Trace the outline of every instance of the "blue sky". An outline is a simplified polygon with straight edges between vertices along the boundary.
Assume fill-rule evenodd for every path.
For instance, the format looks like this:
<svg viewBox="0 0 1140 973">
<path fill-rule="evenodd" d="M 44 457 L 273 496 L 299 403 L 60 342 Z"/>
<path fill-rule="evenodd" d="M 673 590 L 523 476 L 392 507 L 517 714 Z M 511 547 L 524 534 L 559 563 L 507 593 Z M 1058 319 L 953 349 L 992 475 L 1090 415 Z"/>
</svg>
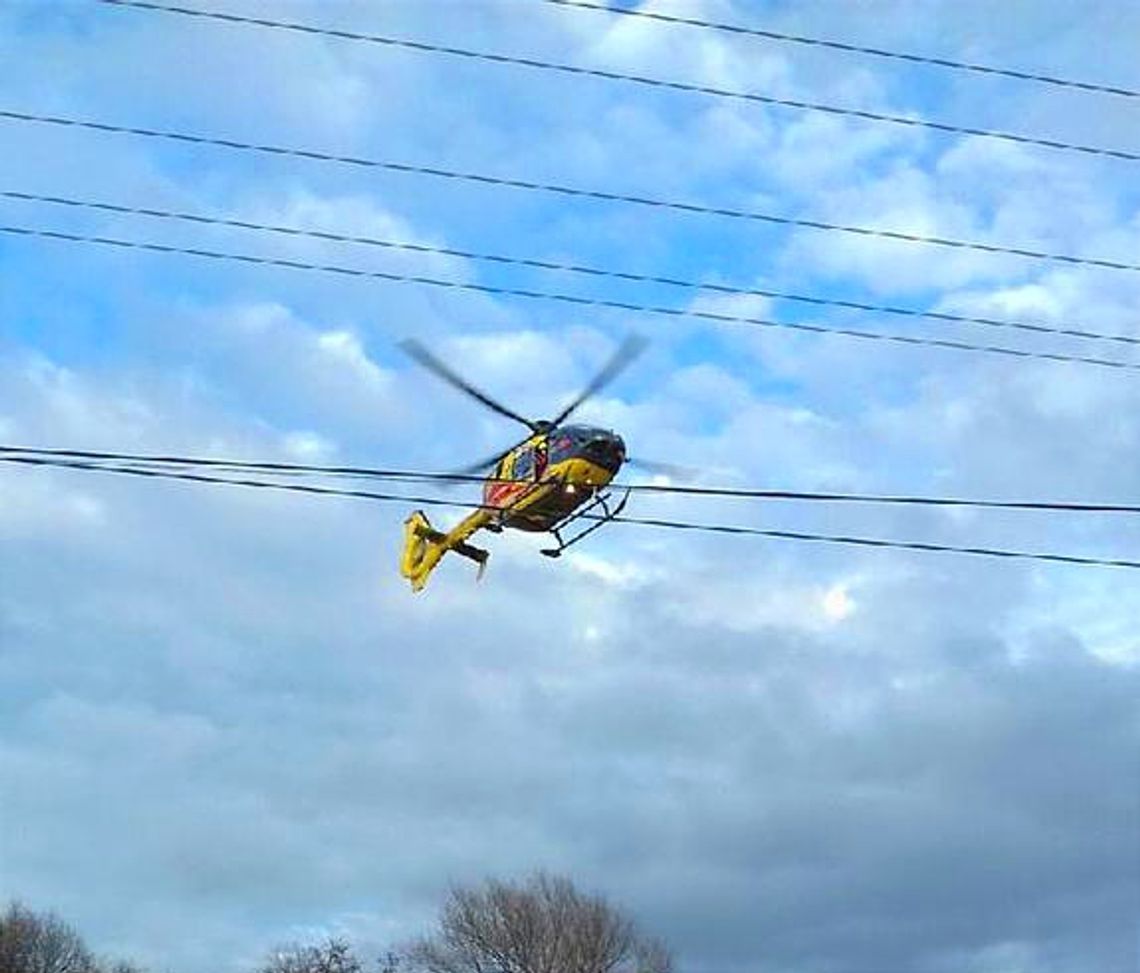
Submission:
<svg viewBox="0 0 1140 973">
<path fill-rule="evenodd" d="M 0 778 L 4 792 L 0 893 L 64 913 L 100 949 L 181 973 L 248 970 L 273 945 L 339 931 L 378 949 L 423 931 L 449 883 L 548 867 L 615 898 L 699 973 L 1121 972 L 1136 963 L 1138 605 L 1129 572 L 610 529 L 556 564 L 537 556 L 538 538 L 499 536 L 482 586 L 463 563 L 444 563 L 425 595 L 413 597 L 395 571 L 404 508 L 15 469 L 0 471 Z M 434 382 L 394 348 L 415 335 L 520 412 L 551 415 L 631 330 L 653 339 L 646 357 L 581 415 L 620 431 L 634 454 L 707 468 L 706 482 L 792 488 L 1133 502 L 1140 487 L 1136 373 L 916 348 L 6 237 L 0 239 L 0 442 L 447 469 L 511 442 L 515 429 Z M 1140 248 L 1140 189 L 1134 163 L 86 3 L 12 3 L 0 9 L 0 106 L 896 230 L 1131 261 Z M 0 120 L 0 187 L 715 282 L 1137 335 L 1138 275 L 442 181 L 416 176 Z M 232 3 L 218 8 L 1140 152 L 1134 101 L 522 2 Z M 990 4 L 659 2 L 646 8 L 1139 88 L 1136 6 L 1114 2 Z M 0 222 L 499 285 L 1139 361 L 1130 348 L 621 282 L 4 200 Z M 637 497 L 635 515 L 1135 558 L 1140 532 L 1126 519 L 784 506 Z"/>
</svg>

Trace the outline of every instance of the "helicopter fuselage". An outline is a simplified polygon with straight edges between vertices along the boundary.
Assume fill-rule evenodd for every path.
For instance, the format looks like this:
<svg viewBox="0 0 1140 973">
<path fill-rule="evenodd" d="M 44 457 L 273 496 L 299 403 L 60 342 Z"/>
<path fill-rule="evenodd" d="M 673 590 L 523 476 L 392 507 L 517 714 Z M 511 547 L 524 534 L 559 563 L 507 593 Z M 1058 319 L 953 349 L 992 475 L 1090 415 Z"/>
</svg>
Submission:
<svg viewBox="0 0 1140 973">
<path fill-rule="evenodd" d="M 625 460 L 625 446 L 622 438 L 611 431 L 583 425 L 566 425 L 538 433 L 503 457 L 484 486 L 483 503 L 496 513 L 498 525 L 531 532 L 550 531 L 611 482 Z"/>
</svg>

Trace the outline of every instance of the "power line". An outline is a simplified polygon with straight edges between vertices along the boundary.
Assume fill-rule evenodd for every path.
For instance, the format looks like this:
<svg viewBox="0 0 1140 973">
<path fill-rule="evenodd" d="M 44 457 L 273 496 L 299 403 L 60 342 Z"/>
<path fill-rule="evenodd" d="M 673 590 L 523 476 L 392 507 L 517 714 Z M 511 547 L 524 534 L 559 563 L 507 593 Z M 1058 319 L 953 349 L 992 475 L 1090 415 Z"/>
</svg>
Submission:
<svg viewBox="0 0 1140 973">
<path fill-rule="evenodd" d="M 790 33 L 667 14 L 641 8 L 605 6 L 583 0 L 544 0 L 551 4 L 616 15 L 648 19 L 671 24 L 690 26 L 742 36 L 748 36 L 866 55 L 949 69 L 1034 82 L 1060 87 L 1133 98 L 1140 97 L 1140 91 L 1122 87 L 1082 81 L 988 65 L 864 46 Z"/>
<path fill-rule="evenodd" d="M 252 152 L 396 172 L 569 197 L 624 203 L 687 213 L 738 219 L 936 246 L 1125 271 L 1140 271 L 1140 264 L 1101 258 L 1077 256 L 890 230 L 781 216 L 753 210 L 744 210 L 574 187 L 555 183 L 540 182 L 324 152 L 308 149 L 211 137 L 181 132 L 120 125 L 70 117 L 5 110 L 0 110 L 0 119 L 52 125 Z"/>
<path fill-rule="evenodd" d="M 315 495 L 356 498 L 471 509 L 479 509 L 481 505 L 443 499 L 328 487 L 309 484 L 281 483 L 263 479 L 236 479 L 183 470 L 148 468 L 135 465 L 116 465 L 94 460 L 63 459 L 40 456 L 17 456 L 0 454 L 0 462 L 20 465 L 115 473 L 140 477 L 233 485 Z"/>
<path fill-rule="evenodd" d="M 318 27 L 313 25 L 243 16 L 219 11 L 197 9 L 132 0 L 97 0 L 107 5 L 195 17 L 251 26 L 301 32 L 314 35 L 369 42 L 391 47 L 577 76 L 583 76 L 661 89 L 743 101 L 916 128 L 929 129 L 949 134 L 974 136 L 1033 146 L 1133 162 L 1140 161 L 1140 154 L 1114 149 L 1090 146 L 996 130 L 976 128 L 793 99 L 587 67 L 526 57 L 514 56 L 374 34 L 365 34 Z"/>
<path fill-rule="evenodd" d="M 972 547 L 850 536 L 713 524 L 657 518 L 642 518 L 619 516 L 611 519 L 616 523 L 685 531 L 761 537 L 773 539 L 928 552 L 955 553 L 1006 559 L 1019 559 L 1078 565 L 1140 569 L 1140 561 L 1088 557 L 1047 552 L 1029 552 L 995 548 Z M 127 466 L 111 466 L 72 460 L 56 460 L 45 458 L 0 456 L 0 463 L 103 472 L 125 475 L 213 484 L 221 484 L 325 496 L 365 499 L 383 502 L 399 502 L 430 506 L 469 509 L 491 509 L 483 505 L 457 502 L 433 497 L 410 496 L 291 483 L 277 483 L 264 480 L 249 480 L 170 470 L 148 470 Z M 586 514 L 584 519 L 603 520 L 601 516 Z"/>
<path fill-rule="evenodd" d="M 0 458 L 18 456 L 54 459 L 195 467 L 233 471 L 246 471 L 269 475 L 301 475 L 342 476 L 401 482 L 455 484 L 516 483 L 520 481 L 457 473 L 445 473 L 353 466 L 244 461 L 163 454 L 146 454 L 52 448 L 37 448 L 0 445 Z M 1081 502 L 1002 500 L 920 496 L 797 491 L 750 488 L 704 487 L 675 484 L 663 485 L 614 483 L 612 488 L 634 492 L 703 497 L 895 505 L 908 505 L 1064 512 L 1140 514 L 1140 505 Z"/>
<path fill-rule="evenodd" d="M 564 262 L 551 261 L 384 239 L 374 237 L 233 219 L 146 207 L 126 206 L 107 202 L 7 190 L 0 192 L 0 198 L 215 226 L 221 226 L 288 236 L 364 245 L 386 249 L 455 257 L 504 265 L 521 266 L 549 271 L 568 272 L 594 277 L 653 284 L 739 296 L 759 296 L 802 303 L 958 323 L 962 323 L 1134 345 L 1140 345 L 1140 338 L 1124 335 L 1100 333 L 1073 326 L 1056 326 L 922 310 L 806 295 L 760 288 L 747 288 L 615 270 Z"/>
<path fill-rule="evenodd" d="M 825 335 L 832 335 L 915 346 L 1080 364 L 1124 370 L 1140 370 L 1140 363 L 964 342 L 954 340 L 885 333 L 849 328 L 785 321 L 691 309 L 665 307 L 559 293 L 447 280 L 438 278 L 299 261 L 295 260 L 185 247 L 101 236 L 92 236 L 11 225 L 0 225 L 0 233 L 78 243 L 167 254 L 176 254 L 225 261 L 404 283 L 500 296 L 507 296 L 587 307 L 611 309 L 678 318 L 689 318 Z"/>
<path fill-rule="evenodd" d="M 1140 562 L 1122 559 L 1104 559 L 1039 552 L 1028 552 L 993 548 L 956 546 L 933 543 L 900 541 L 886 539 L 721 525 L 714 525 L 649 518 L 637 518 L 618 516 L 616 522 L 673 529 L 748 536 L 755 536 L 786 540 L 929 552 L 968 554 L 995 558 L 1022 559 L 1074 564 L 1140 568 Z"/>
</svg>

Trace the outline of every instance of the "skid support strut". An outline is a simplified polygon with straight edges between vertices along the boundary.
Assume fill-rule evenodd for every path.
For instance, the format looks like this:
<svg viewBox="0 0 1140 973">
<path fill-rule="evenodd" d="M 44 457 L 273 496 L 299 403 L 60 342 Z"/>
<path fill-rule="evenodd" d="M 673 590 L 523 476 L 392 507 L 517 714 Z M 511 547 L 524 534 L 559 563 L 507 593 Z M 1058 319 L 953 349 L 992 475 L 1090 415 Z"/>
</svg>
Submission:
<svg viewBox="0 0 1140 973">
<path fill-rule="evenodd" d="M 563 552 L 618 516 L 626 506 L 630 493 L 627 488 L 612 509 L 609 502 L 613 494 L 599 493 L 587 504 L 575 512 L 557 527 L 551 529 L 550 533 L 557 542 L 557 546 L 540 550 L 543 555 L 553 558 L 560 557 Z M 593 520 L 593 523 L 568 539 L 564 539 L 562 532 L 572 524 L 581 519 Z"/>
</svg>

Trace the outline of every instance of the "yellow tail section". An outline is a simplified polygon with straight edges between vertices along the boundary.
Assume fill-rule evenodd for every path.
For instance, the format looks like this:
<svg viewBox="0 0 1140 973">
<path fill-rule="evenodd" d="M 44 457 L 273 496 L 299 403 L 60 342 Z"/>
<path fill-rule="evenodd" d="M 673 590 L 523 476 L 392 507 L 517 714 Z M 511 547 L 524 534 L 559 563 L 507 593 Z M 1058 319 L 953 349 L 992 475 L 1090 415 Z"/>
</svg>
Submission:
<svg viewBox="0 0 1140 973">
<path fill-rule="evenodd" d="M 447 551 L 453 551 L 476 562 L 479 567 L 477 578 L 482 577 L 490 553 L 466 543 L 466 539 L 488 523 L 490 516 L 487 511 L 480 510 L 471 514 L 449 532 L 443 533 L 433 528 L 425 514 L 417 510 L 410 515 L 405 522 L 405 542 L 400 566 L 402 576 L 410 581 L 413 591 L 423 590 L 430 575 Z"/>
</svg>

